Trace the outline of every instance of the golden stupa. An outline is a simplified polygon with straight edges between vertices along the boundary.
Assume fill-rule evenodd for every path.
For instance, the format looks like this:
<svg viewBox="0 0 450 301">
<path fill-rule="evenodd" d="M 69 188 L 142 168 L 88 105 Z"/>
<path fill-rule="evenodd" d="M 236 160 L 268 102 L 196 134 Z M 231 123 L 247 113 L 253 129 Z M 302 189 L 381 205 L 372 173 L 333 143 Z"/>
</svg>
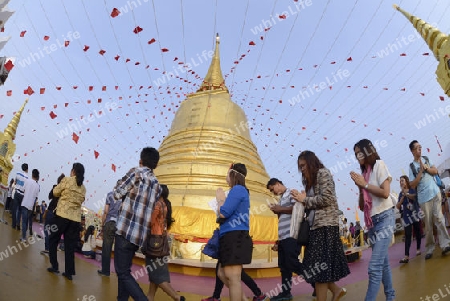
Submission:
<svg viewBox="0 0 450 301">
<path fill-rule="evenodd" d="M 4 185 L 8 186 L 8 180 L 9 174 L 13 168 L 12 160 L 12 156 L 14 155 L 16 148 L 14 141 L 16 134 L 17 128 L 20 121 L 21 115 L 29 99 L 26 99 L 20 110 L 16 113 L 11 121 L 7 126 L 4 131 L 5 132 L 0 132 L 0 168 L 3 170 L 0 174 L 0 183 Z"/>
<path fill-rule="evenodd" d="M 450 96 L 450 46 L 449 37 L 447 34 L 443 33 L 436 28 L 427 23 L 421 19 L 411 15 L 407 12 L 402 9 L 397 5 L 394 5 L 394 8 L 401 12 L 413 25 L 420 34 L 427 44 L 432 51 L 435 57 L 439 63 L 436 71 L 437 79 L 442 88 L 447 96 Z"/>
<path fill-rule="evenodd" d="M 215 199 L 215 190 L 221 186 L 225 191 L 229 189 L 226 182 L 226 175 L 231 163 L 245 163 L 247 170 L 246 185 L 250 191 L 251 215 L 250 226 L 254 241 L 271 243 L 277 239 L 277 220 L 275 216 L 268 208 L 267 203 L 275 201 L 266 187 L 269 177 L 255 147 L 251 140 L 248 121 L 244 112 L 239 106 L 232 101 L 221 72 L 219 50 L 219 39 L 217 35 L 214 55 L 206 76 L 197 92 L 189 95 L 181 104 L 176 114 L 170 130 L 159 149 L 161 159 L 155 172 L 160 183 L 168 185 L 170 192 L 169 198 L 172 203 L 174 215 L 176 222 L 171 229 L 178 239 L 187 242 L 203 242 L 211 236 L 213 230 L 217 227 L 215 213 L 207 203 Z M 188 252 L 183 257 L 196 257 L 200 256 L 198 248 L 194 251 Z"/>
</svg>

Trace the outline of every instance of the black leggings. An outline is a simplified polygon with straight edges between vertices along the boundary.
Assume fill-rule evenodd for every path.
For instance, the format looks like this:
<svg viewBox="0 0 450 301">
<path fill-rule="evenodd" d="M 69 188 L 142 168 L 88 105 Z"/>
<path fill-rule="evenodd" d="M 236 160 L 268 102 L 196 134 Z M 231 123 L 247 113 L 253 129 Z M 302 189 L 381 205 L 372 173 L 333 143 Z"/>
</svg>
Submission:
<svg viewBox="0 0 450 301">
<path fill-rule="evenodd" d="M 409 256 L 409 251 L 412 241 L 412 230 L 414 230 L 414 233 L 416 238 L 417 246 L 417 250 L 420 250 L 421 246 L 421 237 L 422 239 L 420 228 L 420 222 L 415 222 L 405 227 L 404 226 L 405 234 L 405 256 Z"/>
<path fill-rule="evenodd" d="M 255 296 L 260 296 L 262 292 L 253 279 L 242 269 L 241 274 L 241 279 L 248 288 L 252 291 Z M 216 268 L 216 278 L 215 287 L 213 295 L 214 298 L 219 299 L 220 299 L 221 293 L 224 286 L 224 284 L 218 276 L 218 273 L 219 263 L 217 263 Z"/>
</svg>

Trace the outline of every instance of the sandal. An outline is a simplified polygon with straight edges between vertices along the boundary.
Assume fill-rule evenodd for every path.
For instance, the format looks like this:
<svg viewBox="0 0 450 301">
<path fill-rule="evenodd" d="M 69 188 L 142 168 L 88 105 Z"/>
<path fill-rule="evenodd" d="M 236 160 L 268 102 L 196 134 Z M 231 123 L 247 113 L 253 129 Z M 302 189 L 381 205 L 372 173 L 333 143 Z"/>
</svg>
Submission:
<svg viewBox="0 0 450 301">
<path fill-rule="evenodd" d="M 400 260 L 399 263 L 408 263 L 409 262 L 409 258 L 404 258 Z"/>
</svg>

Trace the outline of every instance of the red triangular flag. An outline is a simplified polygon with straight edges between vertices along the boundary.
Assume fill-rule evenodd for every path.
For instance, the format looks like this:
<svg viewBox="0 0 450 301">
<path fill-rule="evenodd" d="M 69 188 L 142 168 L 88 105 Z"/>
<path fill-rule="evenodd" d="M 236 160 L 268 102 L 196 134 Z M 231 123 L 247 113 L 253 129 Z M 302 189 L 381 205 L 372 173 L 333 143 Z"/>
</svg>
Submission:
<svg viewBox="0 0 450 301">
<path fill-rule="evenodd" d="M 88 90 L 89 88 L 89 91 L 93 91 L 93 86 L 89 86 Z"/>
<path fill-rule="evenodd" d="M 163 52 L 167 52 L 170 51 L 166 48 L 162 48 L 161 51 Z"/>
<path fill-rule="evenodd" d="M 98 153 L 95 149 L 94 152 L 95 159 L 97 159 L 99 155 L 99 151 Z"/>
<path fill-rule="evenodd" d="M 101 55 L 105 55 L 103 54 L 107 52 L 104 50 L 100 50 L 99 53 Z"/>
<path fill-rule="evenodd" d="M 6 96 L 12 96 L 12 90 L 8 90 L 6 94 L 8 95 Z"/>
<path fill-rule="evenodd" d="M 144 29 L 139 26 L 135 27 L 136 28 L 132 31 L 136 34 L 137 34 L 143 30 Z"/>
<path fill-rule="evenodd" d="M 149 43 L 147 44 L 152 44 L 157 41 L 153 38 L 147 42 Z"/>
<path fill-rule="evenodd" d="M 48 36 L 44 36 L 44 38 L 43 38 L 45 41 L 49 40 L 50 37 Z"/>
<path fill-rule="evenodd" d="M 52 110 L 49 115 L 50 115 L 51 119 L 55 119 L 57 116 Z"/>
<path fill-rule="evenodd" d="M 111 13 L 111 17 L 113 18 L 117 17 L 120 13 L 120 12 L 117 8 L 113 8 L 113 9 Z"/>
<path fill-rule="evenodd" d="M 444 96 L 439 96 L 440 100 L 443 101 L 445 100 Z"/>
<path fill-rule="evenodd" d="M 77 145 L 79 138 L 79 136 L 75 133 L 73 133 L 72 138 L 72 139 Z"/>
<path fill-rule="evenodd" d="M 254 41 L 250 41 L 249 44 L 251 46 L 255 46 L 256 45 Z"/>
<path fill-rule="evenodd" d="M 347 58 L 347 61 L 352 61 L 352 57 L 348 57 L 350 58 Z"/>
<path fill-rule="evenodd" d="M 40 94 L 44 94 L 45 92 L 45 88 L 40 88 Z"/>
<path fill-rule="evenodd" d="M 120 57 L 121 56 L 117 55 L 113 58 L 117 61 L 118 61 Z"/>
<path fill-rule="evenodd" d="M 83 51 L 85 51 L 86 52 L 90 47 L 87 45 L 85 45 L 83 49 Z"/>
<path fill-rule="evenodd" d="M 69 46 L 70 42 L 71 41 L 65 41 L 64 43 L 65 47 Z"/>
<path fill-rule="evenodd" d="M 24 90 L 24 94 L 32 95 L 34 92 L 33 90 L 29 85 L 28 88 Z"/>
<path fill-rule="evenodd" d="M 26 35 L 26 30 L 25 30 L 20 33 L 20 37 L 24 37 L 25 33 Z"/>
<path fill-rule="evenodd" d="M 5 68 L 9 73 L 11 70 L 14 66 L 11 60 L 8 60 L 4 65 Z"/>
<path fill-rule="evenodd" d="M 111 167 L 114 172 L 116 172 L 116 168 L 115 164 L 112 164 Z"/>
</svg>

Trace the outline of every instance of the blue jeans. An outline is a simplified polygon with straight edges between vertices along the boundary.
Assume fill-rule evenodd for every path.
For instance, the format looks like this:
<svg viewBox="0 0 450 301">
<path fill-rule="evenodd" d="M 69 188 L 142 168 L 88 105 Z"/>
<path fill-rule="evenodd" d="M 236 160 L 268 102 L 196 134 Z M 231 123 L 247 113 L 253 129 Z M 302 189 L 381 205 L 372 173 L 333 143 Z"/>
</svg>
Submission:
<svg viewBox="0 0 450 301">
<path fill-rule="evenodd" d="M 111 254 L 112 248 L 114 242 L 116 229 L 116 222 L 114 221 L 110 221 L 106 222 L 103 228 L 103 232 L 102 253 L 102 266 L 101 270 L 103 274 L 107 275 L 111 275 L 110 274 Z"/>
<path fill-rule="evenodd" d="M 29 218 L 32 217 L 32 212 L 25 207 L 23 206 L 21 206 L 20 211 L 21 212 L 22 226 L 21 230 L 22 232 L 22 239 L 26 240 L 26 234 L 29 224 L 33 225 L 32 224 L 32 220 Z"/>
<path fill-rule="evenodd" d="M 19 228 L 20 226 L 21 206 L 21 205 L 23 198 L 23 194 L 16 192 L 12 201 L 11 209 L 12 215 L 12 227 L 15 228 Z"/>
<path fill-rule="evenodd" d="M 114 253 L 114 262 L 115 268 L 118 278 L 118 294 L 117 301 L 128 301 L 130 296 L 136 301 L 148 301 L 146 296 L 140 287 L 135 278 L 131 275 L 131 271 L 132 261 L 135 253 L 139 248 L 138 246 L 131 243 L 122 236 L 116 234 L 115 238 Z"/>
<path fill-rule="evenodd" d="M 391 269 L 389 264 L 388 251 L 389 246 L 392 240 L 395 224 L 395 217 L 393 207 L 379 214 L 372 216 L 373 227 L 368 232 L 368 238 L 372 248 L 372 255 L 368 266 L 369 282 L 368 289 L 366 294 L 365 301 L 375 301 L 379 290 L 381 282 L 383 283 L 385 296 L 387 301 L 391 301 L 395 299 L 395 292 L 392 283 L 392 276 Z"/>
</svg>

